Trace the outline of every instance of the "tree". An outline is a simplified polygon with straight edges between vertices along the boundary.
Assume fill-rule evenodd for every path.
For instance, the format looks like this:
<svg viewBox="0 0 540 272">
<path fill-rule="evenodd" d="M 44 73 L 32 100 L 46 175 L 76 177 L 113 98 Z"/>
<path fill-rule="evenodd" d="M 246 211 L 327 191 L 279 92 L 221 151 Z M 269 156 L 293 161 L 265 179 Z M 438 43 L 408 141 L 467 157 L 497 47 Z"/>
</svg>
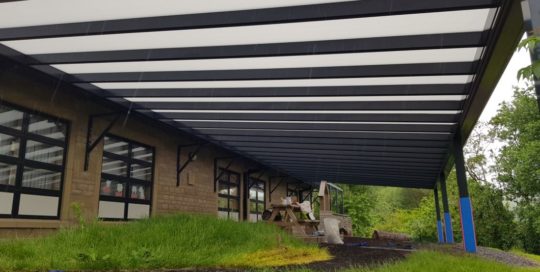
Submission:
<svg viewBox="0 0 540 272">
<path fill-rule="evenodd" d="M 490 122 L 493 126 L 491 134 L 504 144 L 497 158 L 497 178 L 504 186 L 506 196 L 517 205 L 516 210 L 518 221 L 518 233 L 520 242 L 525 250 L 535 253 L 540 253 L 540 115 L 533 88 L 514 88 L 514 99 L 510 102 L 506 102 L 502 104 L 497 114 Z"/>
<path fill-rule="evenodd" d="M 509 249 L 515 244 L 516 236 L 514 232 L 515 228 L 514 217 L 512 213 L 505 204 L 502 190 L 496 188 L 489 184 L 484 184 L 471 180 L 469 183 L 469 190 L 474 202 L 474 216 L 477 241 L 479 245 L 504 249 Z"/>
<path fill-rule="evenodd" d="M 489 134 L 490 124 L 479 122 L 475 127 L 468 140 L 464 150 L 466 161 L 466 170 L 468 174 L 468 182 L 470 194 L 473 202 L 477 241 L 479 245 L 507 249 L 511 248 L 514 244 L 515 239 L 513 231 L 515 227 L 514 216 L 505 204 L 502 187 L 495 183 L 488 177 L 490 173 L 495 167 L 490 165 L 495 152 L 489 148 L 493 141 Z"/>
<path fill-rule="evenodd" d="M 376 204 L 376 198 L 374 198 L 372 192 L 373 188 L 367 186 L 349 185 L 340 185 L 344 191 L 344 205 L 348 215 L 350 216 L 353 224 L 353 231 L 356 236 L 369 236 L 373 230 L 374 221 L 373 210 Z"/>
<path fill-rule="evenodd" d="M 509 194 L 514 200 L 522 202 L 537 202 L 540 195 L 540 113 L 539 113 L 532 87 L 522 89 L 515 88 L 513 101 L 503 103 L 497 114 L 491 121 L 493 128 L 490 133 L 504 144 L 497 159 L 498 173 L 498 180 L 504 183 Z"/>
</svg>

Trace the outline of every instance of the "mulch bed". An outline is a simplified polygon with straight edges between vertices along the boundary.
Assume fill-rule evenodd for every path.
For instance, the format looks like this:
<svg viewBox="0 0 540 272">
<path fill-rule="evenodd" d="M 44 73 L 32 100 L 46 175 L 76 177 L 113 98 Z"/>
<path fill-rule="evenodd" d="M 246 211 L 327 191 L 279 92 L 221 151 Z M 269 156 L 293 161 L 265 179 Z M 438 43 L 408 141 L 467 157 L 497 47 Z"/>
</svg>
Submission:
<svg viewBox="0 0 540 272">
<path fill-rule="evenodd" d="M 394 262 L 405 258 L 411 251 L 388 248 L 374 248 L 346 245 L 334 245 L 324 244 L 320 247 L 327 248 L 330 254 L 335 257 L 330 261 L 317 262 L 305 265 L 283 267 L 275 268 L 275 271 L 288 271 L 292 269 L 305 268 L 316 271 L 335 271 L 343 269 L 347 269 L 352 267 L 369 266 L 375 266 L 384 263 Z M 227 269 L 181 269 L 179 270 L 170 270 L 181 272 L 179 271 L 218 272 L 247 271 L 253 271 L 251 270 Z"/>
<path fill-rule="evenodd" d="M 319 271 L 334 271 L 354 267 L 379 265 L 385 263 L 394 262 L 405 258 L 411 251 L 388 248 L 372 248 L 357 246 L 353 246 L 344 244 L 346 245 L 320 245 L 323 247 L 327 248 L 331 255 L 335 256 L 332 260 L 312 263 L 301 267 Z M 285 269 L 298 268 L 296 267 L 288 267 Z"/>
</svg>

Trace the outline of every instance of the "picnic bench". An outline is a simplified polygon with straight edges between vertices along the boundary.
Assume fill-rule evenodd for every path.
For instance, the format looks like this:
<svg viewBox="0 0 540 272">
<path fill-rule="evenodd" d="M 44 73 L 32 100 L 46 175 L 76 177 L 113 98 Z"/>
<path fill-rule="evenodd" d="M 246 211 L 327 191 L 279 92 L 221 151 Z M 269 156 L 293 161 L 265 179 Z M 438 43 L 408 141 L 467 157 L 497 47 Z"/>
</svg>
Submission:
<svg viewBox="0 0 540 272">
<path fill-rule="evenodd" d="M 294 212 L 301 212 L 300 208 L 296 206 L 291 205 L 279 204 L 272 204 L 272 213 L 268 220 L 269 223 L 275 224 L 291 232 L 295 235 L 306 236 L 306 232 L 307 233 L 311 234 L 318 229 L 319 220 L 299 220 Z M 276 221 L 277 216 L 281 214 L 281 220 Z"/>
</svg>

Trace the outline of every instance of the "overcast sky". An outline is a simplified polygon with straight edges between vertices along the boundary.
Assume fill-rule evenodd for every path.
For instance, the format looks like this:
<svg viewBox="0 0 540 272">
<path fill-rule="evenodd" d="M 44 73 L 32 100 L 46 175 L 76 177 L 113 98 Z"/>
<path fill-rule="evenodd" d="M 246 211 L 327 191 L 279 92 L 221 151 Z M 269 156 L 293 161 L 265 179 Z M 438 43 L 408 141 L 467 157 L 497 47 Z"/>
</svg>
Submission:
<svg viewBox="0 0 540 272">
<path fill-rule="evenodd" d="M 488 102 L 482 114 L 478 120 L 488 122 L 496 113 L 500 103 L 504 101 L 509 101 L 512 99 L 512 95 L 513 91 L 512 87 L 517 85 L 524 86 L 524 81 L 518 82 L 516 75 L 519 69 L 524 67 L 530 65 L 530 57 L 527 51 L 521 50 L 514 54 L 505 71 Z"/>
</svg>

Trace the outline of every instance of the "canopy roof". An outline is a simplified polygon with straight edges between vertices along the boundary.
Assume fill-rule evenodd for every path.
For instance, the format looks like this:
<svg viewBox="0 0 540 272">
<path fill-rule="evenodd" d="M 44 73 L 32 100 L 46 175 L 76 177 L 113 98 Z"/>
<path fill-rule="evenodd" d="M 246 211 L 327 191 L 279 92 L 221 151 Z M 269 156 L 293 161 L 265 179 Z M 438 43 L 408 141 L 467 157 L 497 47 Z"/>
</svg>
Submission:
<svg viewBox="0 0 540 272">
<path fill-rule="evenodd" d="M 432 188 L 439 175 L 451 162 L 450 147 L 457 132 L 466 139 L 491 93 L 521 34 L 521 19 L 517 1 L 477 0 L 438 1 L 430 0 L 376 0 L 354 1 L 312 0 L 189 0 L 177 1 L 157 0 L 135 1 L 131 0 L 47 1 L 32 0 L 0 3 L 0 53 L 38 70 L 61 79 L 94 94 L 252 158 L 267 166 L 279 169 L 303 181 L 311 182 L 323 179 L 347 183 Z"/>
</svg>

